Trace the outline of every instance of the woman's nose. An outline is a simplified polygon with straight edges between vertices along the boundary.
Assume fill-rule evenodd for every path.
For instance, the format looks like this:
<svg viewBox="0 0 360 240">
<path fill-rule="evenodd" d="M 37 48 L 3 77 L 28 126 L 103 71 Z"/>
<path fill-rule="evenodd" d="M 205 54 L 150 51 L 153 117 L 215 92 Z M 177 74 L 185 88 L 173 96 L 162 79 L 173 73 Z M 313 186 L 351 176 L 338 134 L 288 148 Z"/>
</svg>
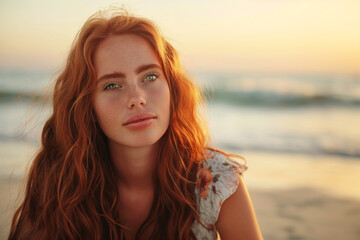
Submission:
<svg viewBox="0 0 360 240">
<path fill-rule="evenodd" d="M 128 108 L 130 109 L 134 109 L 138 108 L 143 107 L 146 105 L 146 102 L 144 94 L 142 90 L 139 86 L 130 86 L 129 89 L 129 97 Z"/>
</svg>

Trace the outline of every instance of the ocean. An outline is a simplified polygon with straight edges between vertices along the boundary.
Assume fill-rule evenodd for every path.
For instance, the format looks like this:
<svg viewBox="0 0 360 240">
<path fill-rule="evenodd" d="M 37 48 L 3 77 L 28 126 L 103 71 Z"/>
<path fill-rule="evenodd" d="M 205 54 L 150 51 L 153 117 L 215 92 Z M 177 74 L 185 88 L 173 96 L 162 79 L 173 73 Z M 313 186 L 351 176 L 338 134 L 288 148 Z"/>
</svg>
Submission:
<svg viewBox="0 0 360 240">
<path fill-rule="evenodd" d="M 360 76 L 311 75 L 307 74 L 267 74 L 216 72 L 196 72 L 191 75 L 201 87 L 207 103 L 205 111 L 211 135 L 211 144 L 216 147 L 230 149 L 239 152 L 253 151 L 270 152 L 298 153 L 312 155 L 334 155 L 360 158 Z M 49 95 L 53 80 L 55 75 L 49 72 L 11 71 L 0 70 L 0 143 L 9 142 L 31 142 L 35 145 L 39 143 L 42 125 L 52 111 L 48 102 L 38 96 Z"/>
<path fill-rule="evenodd" d="M 210 94 L 208 106 L 210 128 L 215 143 L 232 148 L 243 150 L 292 153 L 347 156 L 360 158 L 360 76 L 330 76 L 302 75 L 228 74 L 218 74 L 212 75 L 204 74 L 201 78 L 202 85 Z"/>
</svg>

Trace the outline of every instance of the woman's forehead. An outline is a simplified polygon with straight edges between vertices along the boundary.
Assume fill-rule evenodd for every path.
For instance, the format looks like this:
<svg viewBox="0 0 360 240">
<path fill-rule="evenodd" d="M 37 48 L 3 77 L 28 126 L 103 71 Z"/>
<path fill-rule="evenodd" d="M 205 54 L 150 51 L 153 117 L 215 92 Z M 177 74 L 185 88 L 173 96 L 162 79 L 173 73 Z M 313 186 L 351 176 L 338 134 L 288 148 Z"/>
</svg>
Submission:
<svg viewBox="0 0 360 240">
<path fill-rule="evenodd" d="M 124 34 L 122 35 L 113 35 L 107 38 L 101 42 L 95 52 L 94 59 L 94 63 L 96 71 L 99 74 L 110 71 L 119 70 L 125 71 L 134 70 L 138 68 L 139 66 L 153 64 L 160 65 L 159 60 L 155 52 L 150 45 L 146 40 L 136 35 L 130 34 Z"/>
</svg>

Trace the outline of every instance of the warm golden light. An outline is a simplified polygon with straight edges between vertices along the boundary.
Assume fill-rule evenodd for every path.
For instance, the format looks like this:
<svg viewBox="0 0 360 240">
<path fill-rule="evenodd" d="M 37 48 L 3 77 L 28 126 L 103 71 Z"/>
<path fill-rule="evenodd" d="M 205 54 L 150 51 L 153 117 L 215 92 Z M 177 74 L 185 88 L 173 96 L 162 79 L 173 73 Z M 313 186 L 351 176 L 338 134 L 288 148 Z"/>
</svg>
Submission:
<svg viewBox="0 0 360 240">
<path fill-rule="evenodd" d="M 270 72 L 346 73 L 347 74 L 360 73 L 360 17 L 358 13 L 360 2 L 355 0 L 313 1 L 263 1 L 259 0 L 249 1 L 205 1 L 173 3 L 162 1 L 150 4 L 145 1 L 125 1 L 124 6 L 132 12 L 155 20 L 166 35 L 179 51 L 185 65 L 192 69 L 205 69 Z M 0 66 L 16 68 L 22 67 L 33 68 L 54 67 L 62 63 L 74 36 L 86 18 L 94 12 L 110 5 L 112 1 L 92 1 L 91 4 L 68 2 L 54 4 L 39 0 L 36 4 L 28 4 L 25 11 L 11 1 L 2 1 L 0 27 L 2 34 L 0 42 Z"/>
</svg>

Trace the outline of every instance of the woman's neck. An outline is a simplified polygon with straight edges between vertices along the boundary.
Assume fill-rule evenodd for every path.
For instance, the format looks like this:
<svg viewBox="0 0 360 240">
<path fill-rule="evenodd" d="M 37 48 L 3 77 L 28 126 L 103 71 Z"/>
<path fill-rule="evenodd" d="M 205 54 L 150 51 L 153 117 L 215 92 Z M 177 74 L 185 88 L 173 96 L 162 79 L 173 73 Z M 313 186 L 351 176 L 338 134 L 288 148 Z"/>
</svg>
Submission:
<svg viewBox="0 0 360 240">
<path fill-rule="evenodd" d="M 153 188 L 153 177 L 152 179 L 157 154 L 158 150 L 158 144 L 154 144 L 154 145 L 135 148 L 120 145 L 114 142 L 109 141 L 109 147 L 110 155 L 118 177 L 119 181 L 119 187 L 124 188 L 130 190 L 139 190 Z"/>
</svg>

